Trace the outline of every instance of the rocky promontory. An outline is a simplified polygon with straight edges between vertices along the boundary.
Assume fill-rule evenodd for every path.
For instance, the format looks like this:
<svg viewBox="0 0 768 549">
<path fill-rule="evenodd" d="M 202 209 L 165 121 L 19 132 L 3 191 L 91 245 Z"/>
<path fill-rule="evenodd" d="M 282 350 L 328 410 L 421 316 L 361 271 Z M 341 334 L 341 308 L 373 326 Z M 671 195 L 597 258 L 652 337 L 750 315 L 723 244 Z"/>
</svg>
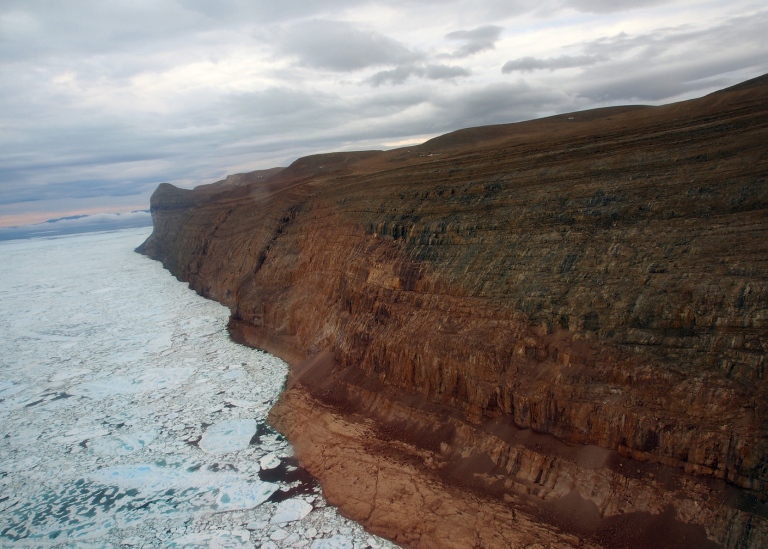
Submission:
<svg viewBox="0 0 768 549">
<path fill-rule="evenodd" d="M 408 548 L 584 547 L 758 548 L 768 543 L 768 76 L 697 99 L 659 107 L 618 107 L 566 114 L 520 123 L 460 130 L 414 146 L 394 150 L 320 154 L 299 159 L 287 168 L 243 174 L 189 191 L 162 184 L 150 199 L 155 231 L 138 250 L 156 259 L 201 294 L 231 307 L 230 334 L 238 341 L 270 351 L 291 363 L 288 387 L 271 413 L 271 421 L 289 437 L 302 464 L 321 481 L 327 499 L 345 514 Z"/>
</svg>

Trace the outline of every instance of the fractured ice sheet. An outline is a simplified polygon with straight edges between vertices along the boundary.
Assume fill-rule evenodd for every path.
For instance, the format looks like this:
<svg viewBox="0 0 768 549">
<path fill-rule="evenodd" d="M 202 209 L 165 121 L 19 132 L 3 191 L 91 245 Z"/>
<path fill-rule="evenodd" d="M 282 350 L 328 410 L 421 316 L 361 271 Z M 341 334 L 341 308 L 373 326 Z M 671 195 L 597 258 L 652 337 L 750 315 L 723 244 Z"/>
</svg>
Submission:
<svg viewBox="0 0 768 549">
<path fill-rule="evenodd" d="M 136 376 L 116 376 L 106 377 L 92 381 L 86 382 L 73 386 L 71 390 L 73 394 L 85 396 L 94 399 L 99 399 L 111 396 L 124 395 L 179 387 L 192 373 L 192 368 L 168 368 L 164 369 L 149 369 Z"/>
<path fill-rule="evenodd" d="M 90 479 L 104 486 L 116 486 L 129 492 L 135 490 L 150 497 L 162 497 L 162 495 L 180 495 L 172 499 L 173 512 L 193 512 L 203 509 L 217 512 L 250 509 L 264 502 L 278 489 L 278 485 L 254 479 L 249 479 L 242 475 L 226 472 L 208 472 L 170 467 L 161 467 L 151 464 L 137 464 L 112 467 L 99 470 L 90 475 Z"/>
<path fill-rule="evenodd" d="M 245 478 L 237 474 L 201 472 L 145 464 L 111 467 L 94 472 L 88 478 L 62 484 L 55 490 L 42 490 L 37 496 L 4 511 L 6 526 L 3 533 L 5 539 L 62 540 L 101 539 L 113 528 L 134 528 L 159 517 L 179 516 L 186 517 L 202 514 L 252 509 L 267 500 L 279 487 L 275 484 Z"/>
<path fill-rule="evenodd" d="M 5 380 L 0 381 L 0 399 L 5 399 L 10 397 L 22 391 L 28 387 L 28 385 L 22 383 L 16 384 L 11 381 Z"/>
<path fill-rule="evenodd" d="M 154 429 L 149 429 L 145 431 L 123 434 L 112 437 L 101 437 L 93 439 L 89 445 L 96 452 L 102 454 L 127 455 L 142 449 L 150 444 L 158 436 L 158 431 Z"/>
<path fill-rule="evenodd" d="M 63 238 L 0 242 L 0 332 L 4 336 L 0 351 L 0 547 L 28 548 L 53 547 L 103 548 L 222 547 L 307 547 L 316 542 L 322 547 L 337 547 L 341 534 L 364 548 L 368 534 L 326 506 L 316 484 L 285 463 L 292 451 L 284 439 L 265 426 L 266 414 L 280 392 L 288 369 L 282 360 L 232 343 L 225 329 L 230 311 L 215 302 L 203 299 L 170 276 L 160 265 L 131 251 L 149 234 L 143 229 Z M 261 470 L 260 460 L 271 469 Z"/>
<path fill-rule="evenodd" d="M 270 522 L 278 524 L 296 521 L 302 519 L 311 512 L 313 506 L 301 499 L 296 498 L 282 501 L 278 505 L 273 516 L 270 520 Z"/>
<path fill-rule="evenodd" d="M 247 448 L 257 429 L 257 422 L 252 419 L 239 419 L 235 420 L 226 420 L 215 424 L 207 429 L 199 444 L 200 448 L 206 452 L 212 454 L 221 454 L 239 451 Z"/>
<path fill-rule="evenodd" d="M 349 538 L 345 536 L 336 535 L 327 539 L 316 540 L 311 544 L 311 549 L 353 549 L 354 547 L 353 541 Z"/>
<path fill-rule="evenodd" d="M 91 370 L 85 369 L 68 369 L 56 373 L 49 379 L 53 382 L 64 381 L 76 377 L 91 373 Z"/>
<path fill-rule="evenodd" d="M 191 534 L 172 539 L 167 545 L 168 548 L 189 549 L 211 548 L 220 549 L 251 549 L 255 546 L 250 542 L 250 533 L 246 530 L 240 530 L 236 531 L 217 531 Z"/>
</svg>

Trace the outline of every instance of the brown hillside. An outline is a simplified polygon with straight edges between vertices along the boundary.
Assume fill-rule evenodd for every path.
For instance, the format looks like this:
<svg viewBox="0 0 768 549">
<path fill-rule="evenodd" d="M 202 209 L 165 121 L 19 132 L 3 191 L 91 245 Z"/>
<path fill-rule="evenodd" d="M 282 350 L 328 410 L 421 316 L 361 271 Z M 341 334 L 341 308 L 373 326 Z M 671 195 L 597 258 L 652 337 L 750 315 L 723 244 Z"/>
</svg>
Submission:
<svg viewBox="0 0 768 549">
<path fill-rule="evenodd" d="M 327 498 L 344 513 L 407 547 L 754 547 L 768 546 L 768 93 L 768 78 L 763 77 L 702 98 L 660 107 L 621 107 L 573 113 L 526 122 L 457 131 L 416 146 L 383 152 L 341 153 L 304 158 L 267 180 L 215 193 L 161 186 L 151 200 L 155 230 L 141 249 L 202 294 L 231 307 L 230 331 L 237 340 L 266 349 L 288 360 L 293 368 L 289 387 L 272 413 L 272 420 L 291 440 L 303 465 L 322 482 Z"/>
</svg>

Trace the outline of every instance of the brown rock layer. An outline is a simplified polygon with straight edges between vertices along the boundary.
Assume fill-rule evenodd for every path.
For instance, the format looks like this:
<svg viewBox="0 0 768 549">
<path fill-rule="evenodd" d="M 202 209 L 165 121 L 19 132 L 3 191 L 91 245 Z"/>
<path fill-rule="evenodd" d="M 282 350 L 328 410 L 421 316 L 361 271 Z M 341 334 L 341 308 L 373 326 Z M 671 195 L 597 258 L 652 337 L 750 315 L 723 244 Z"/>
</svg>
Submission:
<svg viewBox="0 0 768 549">
<path fill-rule="evenodd" d="M 654 532 L 665 531 L 675 547 L 700 547 L 704 537 L 729 548 L 768 545 L 768 384 L 765 374 L 768 326 L 768 77 L 699 99 L 662 107 L 601 109 L 517 124 L 462 130 L 411 148 L 385 152 L 339 153 L 307 157 L 272 175 L 186 191 L 162 184 L 151 199 L 155 231 L 141 249 L 199 292 L 231 307 L 233 337 L 285 357 L 292 364 L 292 383 L 273 414 L 332 499 L 356 519 L 413 547 L 450 547 L 440 533 L 458 528 L 449 507 L 426 515 L 416 496 L 393 506 L 373 497 L 358 504 L 344 482 L 370 483 L 382 466 L 391 476 L 405 462 L 416 487 L 450 494 L 458 512 L 468 513 L 462 547 L 501 547 L 537 538 L 553 546 L 584 542 L 606 546 L 639 546 L 615 532 L 632 531 L 647 545 Z M 522 538 L 488 537 L 495 520 L 524 533 Z M 422 519 L 398 530 L 399 514 L 414 516 L 419 505 Z M 355 436 L 333 427 L 344 424 Z"/>
</svg>

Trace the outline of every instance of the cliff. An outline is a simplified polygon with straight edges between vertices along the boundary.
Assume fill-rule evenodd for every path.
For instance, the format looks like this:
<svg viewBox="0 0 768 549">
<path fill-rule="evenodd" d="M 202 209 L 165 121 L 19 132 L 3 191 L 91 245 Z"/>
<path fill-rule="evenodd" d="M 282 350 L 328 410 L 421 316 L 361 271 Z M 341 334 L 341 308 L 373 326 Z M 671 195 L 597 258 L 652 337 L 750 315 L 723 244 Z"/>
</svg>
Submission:
<svg viewBox="0 0 768 549">
<path fill-rule="evenodd" d="M 281 170 L 189 191 L 162 184 L 151 198 L 154 234 L 137 250 L 157 259 L 199 293 L 231 307 L 230 333 L 238 341 L 269 350 L 291 363 L 290 384 L 270 416 L 292 441 L 304 466 L 322 482 L 326 497 L 344 513 L 407 547 L 585 546 L 590 547 L 759 547 L 768 545 L 768 145 L 768 76 L 702 98 L 660 107 L 623 107 L 572 113 L 521 123 L 460 130 L 416 146 L 384 152 L 336 153 L 306 157 Z"/>
</svg>

